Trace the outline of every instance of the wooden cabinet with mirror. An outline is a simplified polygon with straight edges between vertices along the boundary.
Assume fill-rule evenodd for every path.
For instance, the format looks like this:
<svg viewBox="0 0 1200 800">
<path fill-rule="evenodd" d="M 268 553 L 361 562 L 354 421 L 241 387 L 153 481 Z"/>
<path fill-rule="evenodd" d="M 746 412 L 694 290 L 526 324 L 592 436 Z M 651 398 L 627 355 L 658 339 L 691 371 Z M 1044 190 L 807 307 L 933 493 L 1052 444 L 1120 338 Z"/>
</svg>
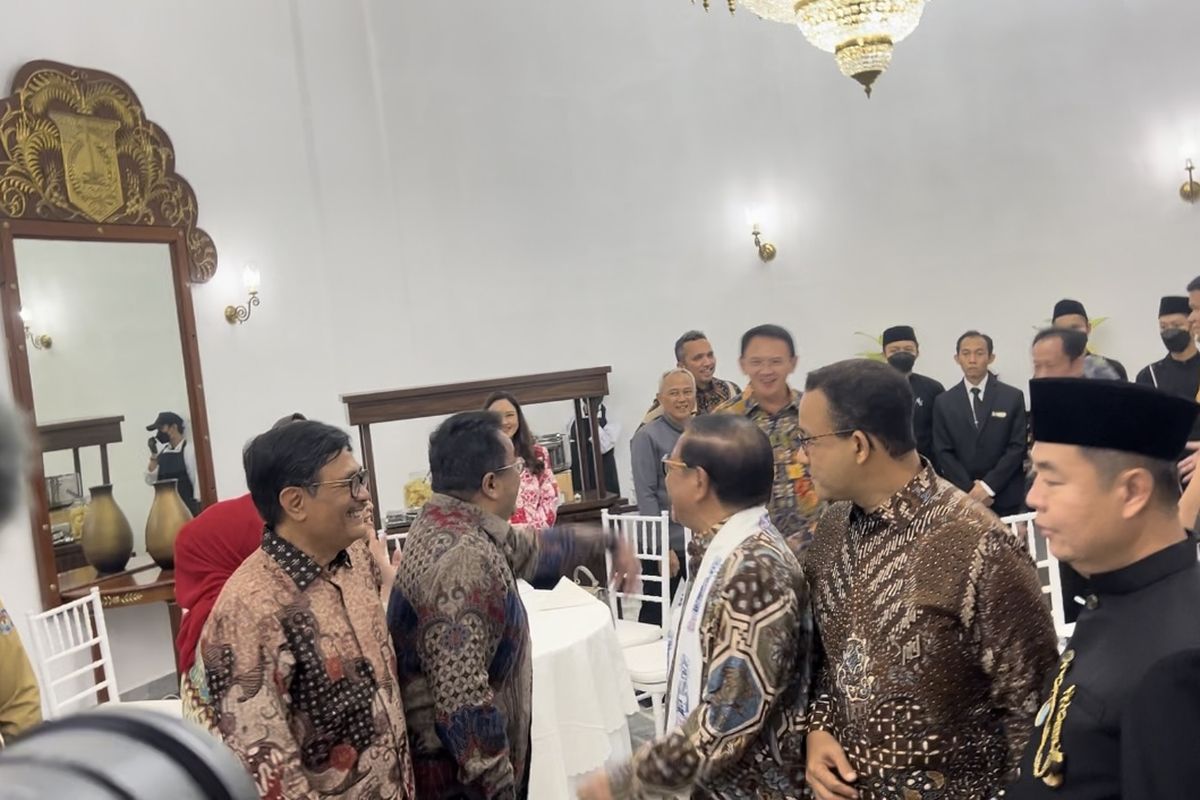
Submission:
<svg viewBox="0 0 1200 800">
<path fill-rule="evenodd" d="M 215 501 L 215 487 L 190 285 L 208 280 L 217 268 L 213 241 L 197 225 L 197 202 L 189 185 L 176 173 L 171 140 L 145 114 L 133 91 L 117 77 L 98 71 L 42 61 L 25 65 L 15 76 L 11 96 L 0 102 L 0 303 L 15 401 L 32 416 L 41 438 L 31 481 L 32 529 L 43 603 L 47 608 L 99 586 L 106 606 L 173 601 L 173 574 L 149 560 L 142 537 L 154 490 L 147 477 L 152 454 L 166 446 L 155 440 L 165 412 L 179 416 L 184 441 L 170 440 L 171 450 L 191 453 L 169 468 L 186 474 L 197 508 Z M 134 557 L 121 569 L 103 575 L 91 566 L 62 570 L 56 560 L 54 528 L 63 543 L 63 501 L 106 483 L 132 528 Z"/>
</svg>

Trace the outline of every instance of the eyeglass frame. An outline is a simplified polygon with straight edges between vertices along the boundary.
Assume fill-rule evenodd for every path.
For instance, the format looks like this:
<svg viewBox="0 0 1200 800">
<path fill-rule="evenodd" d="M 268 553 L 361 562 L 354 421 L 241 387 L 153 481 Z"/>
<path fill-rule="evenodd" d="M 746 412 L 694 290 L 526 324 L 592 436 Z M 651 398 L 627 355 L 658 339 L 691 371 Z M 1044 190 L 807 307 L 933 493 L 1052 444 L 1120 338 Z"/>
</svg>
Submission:
<svg viewBox="0 0 1200 800">
<path fill-rule="evenodd" d="M 797 441 L 797 447 L 807 454 L 812 443 L 817 440 L 834 436 L 845 436 L 850 435 L 860 430 L 854 427 L 849 429 L 842 429 L 826 433 L 808 436 L 799 437 Z"/>
<path fill-rule="evenodd" d="M 349 478 L 336 480 L 312 482 L 306 484 L 306 488 L 315 489 L 321 486 L 345 486 L 349 488 L 351 493 L 351 497 L 358 497 L 361 491 L 365 488 L 369 497 L 370 493 L 370 475 L 368 470 L 364 467 L 359 470 Z M 354 488 L 354 481 L 358 481 L 358 489 Z"/>
<path fill-rule="evenodd" d="M 525 467 L 525 459 L 522 457 L 518 457 L 510 464 L 504 465 L 496 469 L 490 471 L 491 473 L 496 474 L 510 469 L 517 468 L 518 475 Z"/>
<path fill-rule="evenodd" d="M 663 475 L 665 477 L 670 474 L 670 467 L 676 467 L 682 469 L 694 469 L 694 466 L 682 461 L 672 459 L 668 453 L 660 459 Z"/>
</svg>

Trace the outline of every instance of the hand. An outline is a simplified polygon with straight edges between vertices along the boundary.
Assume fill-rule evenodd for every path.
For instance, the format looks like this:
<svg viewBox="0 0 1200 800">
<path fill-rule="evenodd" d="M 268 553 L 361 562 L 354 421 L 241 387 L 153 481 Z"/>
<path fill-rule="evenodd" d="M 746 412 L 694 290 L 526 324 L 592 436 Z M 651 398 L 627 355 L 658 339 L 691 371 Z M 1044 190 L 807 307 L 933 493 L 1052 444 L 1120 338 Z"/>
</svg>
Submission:
<svg viewBox="0 0 1200 800">
<path fill-rule="evenodd" d="M 577 789 L 577 799 L 582 800 L 612 800 L 613 796 L 607 773 L 602 770 L 593 773 L 582 780 Z"/>
<path fill-rule="evenodd" d="M 674 578 L 678 576 L 680 571 L 680 562 L 677 554 L 673 549 L 669 553 L 669 573 L 671 578 Z"/>
<path fill-rule="evenodd" d="M 831 734 L 823 731 L 812 731 L 806 738 L 807 754 L 806 781 L 818 800 L 836 800 L 842 798 L 853 800 L 859 796 L 851 785 L 858 777 L 851 767 L 841 746 Z"/>
<path fill-rule="evenodd" d="M 390 563 L 387 551 L 387 543 L 385 539 L 378 535 L 373 530 L 366 534 L 365 539 L 369 550 L 373 558 L 381 569 L 385 569 Z"/>
<path fill-rule="evenodd" d="M 976 480 L 968 496 L 982 504 L 989 507 L 993 504 L 994 500 L 980 481 Z"/>
<path fill-rule="evenodd" d="M 613 554 L 613 573 L 610 577 L 610 586 L 618 590 L 632 586 L 641 575 L 641 564 L 627 539 L 620 537 Z"/>
<path fill-rule="evenodd" d="M 1190 454 L 1178 462 L 1178 466 L 1181 482 L 1185 484 L 1189 483 L 1193 474 L 1196 470 L 1198 457 L 1200 459 L 1200 441 L 1188 441 L 1186 444 L 1186 449 Z"/>
</svg>

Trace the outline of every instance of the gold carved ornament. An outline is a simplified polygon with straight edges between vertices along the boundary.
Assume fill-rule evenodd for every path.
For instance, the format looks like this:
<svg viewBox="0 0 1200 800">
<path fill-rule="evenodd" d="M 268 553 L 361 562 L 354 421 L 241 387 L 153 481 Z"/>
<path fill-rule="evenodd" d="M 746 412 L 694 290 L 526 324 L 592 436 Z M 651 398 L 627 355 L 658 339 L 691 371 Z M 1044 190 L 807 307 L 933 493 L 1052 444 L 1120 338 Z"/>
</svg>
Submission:
<svg viewBox="0 0 1200 800">
<path fill-rule="evenodd" d="M 117 607 L 140 604 L 144 599 L 144 594 L 141 592 L 130 592 L 128 593 L 113 595 L 102 595 L 101 600 L 101 604 L 103 608 Z"/>
<path fill-rule="evenodd" d="M 44 61 L 26 63 L 14 80 L 12 94 L 0 102 L 0 218 L 174 227 L 183 231 L 189 257 L 188 274 L 191 282 L 205 282 L 217 271 L 216 248 L 210 236 L 197 226 L 197 202 L 192 188 L 174 169 L 175 155 L 167 133 L 145 117 L 144 111 L 132 89 L 117 77 L 102 72 Z"/>
</svg>

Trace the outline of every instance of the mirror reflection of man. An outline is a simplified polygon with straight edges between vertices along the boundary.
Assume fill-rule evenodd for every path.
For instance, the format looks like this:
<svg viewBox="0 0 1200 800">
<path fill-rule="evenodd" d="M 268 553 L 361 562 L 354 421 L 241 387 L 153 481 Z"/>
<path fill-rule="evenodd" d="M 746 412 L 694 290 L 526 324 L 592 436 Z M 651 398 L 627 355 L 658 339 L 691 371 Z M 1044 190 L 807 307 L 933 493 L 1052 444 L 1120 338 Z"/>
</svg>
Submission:
<svg viewBox="0 0 1200 800">
<path fill-rule="evenodd" d="M 198 486 L 197 469 L 194 451 L 185 437 L 185 424 L 182 417 L 173 412 L 165 411 L 159 413 L 154 422 L 145 429 L 156 433 L 147 441 L 151 453 L 146 474 L 146 482 L 151 485 L 160 480 L 176 480 L 176 487 L 179 495 L 194 516 L 200 512 L 200 504 L 196 497 Z"/>
</svg>

